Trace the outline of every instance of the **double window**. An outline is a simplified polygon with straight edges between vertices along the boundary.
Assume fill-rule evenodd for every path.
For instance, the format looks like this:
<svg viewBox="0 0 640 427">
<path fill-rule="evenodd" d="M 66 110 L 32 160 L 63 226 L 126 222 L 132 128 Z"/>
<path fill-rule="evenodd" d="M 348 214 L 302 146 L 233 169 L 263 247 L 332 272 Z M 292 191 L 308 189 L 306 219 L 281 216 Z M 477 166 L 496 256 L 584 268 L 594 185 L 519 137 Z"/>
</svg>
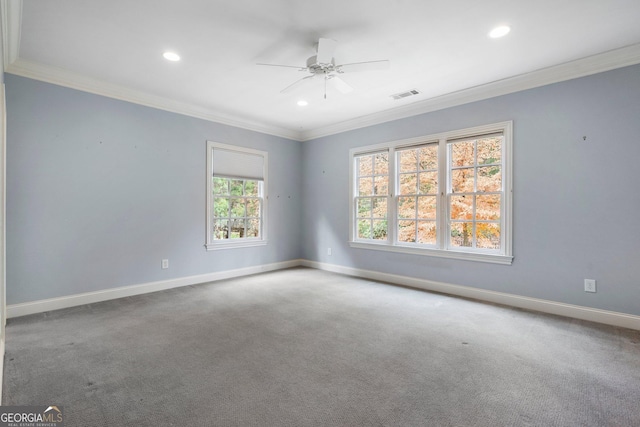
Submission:
<svg viewBox="0 0 640 427">
<path fill-rule="evenodd" d="M 509 264 L 512 260 L 511 245 L 511 164 L 512 129 L 511 121 L 502 123 L 351 150 L 352 201 L 351 206 L 351 246 L 358 247 Z"/>
<path fill-rule="evenodd" d="M 266 244 L 265 228 L 266 210 L 266 184 L 267 152 L 217 143 L 209 141 L 207 145 L 207 249 L 252 246 Z"/>
</svg>

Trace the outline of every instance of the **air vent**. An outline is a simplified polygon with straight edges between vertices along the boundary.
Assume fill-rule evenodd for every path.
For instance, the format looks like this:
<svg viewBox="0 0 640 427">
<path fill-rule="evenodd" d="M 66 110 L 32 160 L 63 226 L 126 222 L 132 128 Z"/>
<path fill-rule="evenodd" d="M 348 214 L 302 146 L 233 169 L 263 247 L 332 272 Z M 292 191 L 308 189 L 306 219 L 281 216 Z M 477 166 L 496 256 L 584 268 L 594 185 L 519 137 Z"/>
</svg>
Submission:
<svg viewBox="0 0 640 427">
<path fill-rule="evenodd" d="M 395 100 L 397 100 L 412 96 L 417 95 L 420 93 L 418 90 L 414 89 L 408 91 L 392 95 L 390 96 Z"/>
</svg>

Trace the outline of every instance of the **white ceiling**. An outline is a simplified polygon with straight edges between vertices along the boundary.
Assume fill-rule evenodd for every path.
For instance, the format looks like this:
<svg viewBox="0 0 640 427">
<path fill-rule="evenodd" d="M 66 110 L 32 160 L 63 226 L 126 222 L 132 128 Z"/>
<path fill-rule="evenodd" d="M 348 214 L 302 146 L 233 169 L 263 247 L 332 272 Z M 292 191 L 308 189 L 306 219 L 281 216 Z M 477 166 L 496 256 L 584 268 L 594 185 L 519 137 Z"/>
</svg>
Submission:
<svg viewBox="0 0 640 427">
<path fill-rule="evenodd" d="M 446 0 L 329 0 L 319 1 L 297 0 L 104 0 L 3 0 L 5 71 L 139 103 L 282 136 L 302 140 L 526 88 L 640 62 L 640 0 Z M 304 66 L 308 57 L 313 55 L 319 37 L 337 39 L 336 63 L 390 59 L 391 70 L 344 74 L 341 78 L 356 90 L 346 95 L 329 86 L 326 100 L 322 80 L 281 95 L 280 90 L 307 74 L 292 68 L 260 67 L 257 62 Z M 489 39 L 488 32 L 498 24 L 510 24 L 512 32 L 502 39 Z M 394 101 L 390 95 L 416 88 L 421 95 Z M 176 51 L 183 59 L 172 64 L 161 57 L 165 50 Z M 301 108 L 295 103 L 305 98 L 310 104 Z"/>
</svg>

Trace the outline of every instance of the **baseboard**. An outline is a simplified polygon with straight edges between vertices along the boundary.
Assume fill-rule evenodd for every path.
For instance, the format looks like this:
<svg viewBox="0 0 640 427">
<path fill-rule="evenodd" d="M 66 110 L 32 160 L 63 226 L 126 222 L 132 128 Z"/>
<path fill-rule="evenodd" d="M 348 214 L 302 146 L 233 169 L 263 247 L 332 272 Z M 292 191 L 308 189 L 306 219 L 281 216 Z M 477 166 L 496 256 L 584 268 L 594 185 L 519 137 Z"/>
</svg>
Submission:
<svg viewBox="0 0 640 427">
<path fill-rule="evenodd" d="M 402 285 L 432 291 L 516 307 L 588 321 L 633 329 L 640 330 L 640 316 L 604 310 L 499 292 L 412 277 L 379 272 L 307 260 L 298 259 L 289 261 L 179 278 L 85 293 L 62 297 L 11 305 L 7 306 L 7 317 L 10 318 L 70 307 L 185 286 L 210 282 L 299 266 L 303 266 L 358 277 Z"/>
<path fill-rule="evenodd" d="M 11 318 L 82 305 L 131 296 L 180 287 L 210 282 L 249 275 L 299 266 L 303 263 L 300 259 L 288 261 L 204 274 L 134 285 L 72 295 L 68 296 L 9 305 L 6 307 L 7 317 Z"/>
<path fill-rule="evenodd" d="M 603 310 L 546 300 L 520 296 L 512 294 L 492 291 L 411 277 L 354 268 L 306 260 L 302 260 L 301 265 L 307 267 L 396 284 L 480 300 L 557 315 L 632 329 L 640 330 L 640 316 Z"/>
</svg>

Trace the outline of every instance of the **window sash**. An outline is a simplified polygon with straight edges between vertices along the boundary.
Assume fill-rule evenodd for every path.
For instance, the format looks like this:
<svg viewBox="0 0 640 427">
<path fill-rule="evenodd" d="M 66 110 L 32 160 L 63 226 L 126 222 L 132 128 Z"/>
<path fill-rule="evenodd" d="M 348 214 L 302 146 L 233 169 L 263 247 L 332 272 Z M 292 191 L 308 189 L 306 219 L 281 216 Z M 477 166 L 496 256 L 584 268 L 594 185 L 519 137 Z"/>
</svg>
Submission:
<svg viewBox="0 0 640 427">
<path fill-rule="evenodd" d="M 488 134 L 479 134 L 462 138 L 448 139 L 446 143 L 447 153 L 447 181 L 447 207 L 446 212 L 447 224 L 445 244 L 446 249 L 461 251 L 477 251 L 491 253 L 502 253 L 505 241 L 501 225 L 505 210 L 504 181 L 502 172 L 504 171 L 504 158 L 503 154 L 505 145 L 504 132 L 495 132 Z M 498 220 L 483 220 L 477 218 L 478 196 L 490 196 L 498 194 L 500 201 Z M 497 224 L 499 235 L 497 248 L 483 247 L 478 247 L 478 232 L 479 224 Z M 478 143 L 492 138 L 500 138 L 499 153 L 500 157 L 499 161 L 479 162 Z M 479 189 L 480 171 L 484 168 L 500 168 L 500 189 L 491 191 L 484 191 Z M 471 169 L 473 177 L 473 188 L 466 191 L 455 191 L 453 182 L 455 171 L 463 171 Z M 473 143 L 472 161 L 461 165 L 454 165 L 454 148 L 456 144 L 469 144 Z M 463 197 L 471 201 L 471 218 L 452 218 L 453 199 Z M 465 223 L 471 225 L 470 241 L 467 247 L 464 242 L 468 239 L 464 231 L 463 245 L 457 244 L 455 234 L 460 223 L 466 231 Z M 495 240 L 488 236 L 489 241 Z"/>
</svg>

